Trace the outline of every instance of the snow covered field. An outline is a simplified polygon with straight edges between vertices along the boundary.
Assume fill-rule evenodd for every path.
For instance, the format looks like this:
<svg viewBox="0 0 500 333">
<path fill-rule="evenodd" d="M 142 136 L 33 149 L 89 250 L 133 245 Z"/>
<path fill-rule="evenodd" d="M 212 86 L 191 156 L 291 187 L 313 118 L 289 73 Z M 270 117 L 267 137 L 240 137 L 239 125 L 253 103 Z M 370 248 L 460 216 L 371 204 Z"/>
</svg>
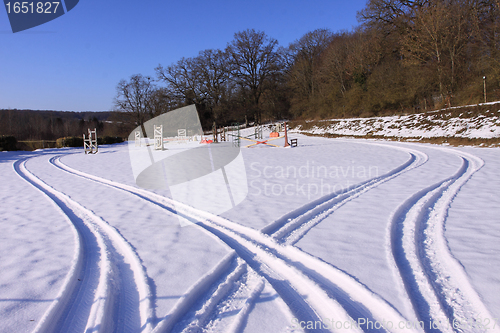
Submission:
<svg viewBox="0 0 500 333">
<path fill-rule="evenodd" d="M 500 332 L 500 148 L 449 148 L 445 146 L 361 140 L 315 138 L 294 134 L 300 146 L 290 149 L 262 147 L 242 149 L 249 193 L 242 203 L 218 217 L 171 200 L 169 190 L 144 190 L 135 185 L 127 144 L 100 147 L 97 155 L 84 155 L 82 149 L 50 149 L 31 152 L 0 152 L 0 332 L 346 332 Z M 179 223 L 176 212 L 197 224 L 183 227 Z"/>
</svg>

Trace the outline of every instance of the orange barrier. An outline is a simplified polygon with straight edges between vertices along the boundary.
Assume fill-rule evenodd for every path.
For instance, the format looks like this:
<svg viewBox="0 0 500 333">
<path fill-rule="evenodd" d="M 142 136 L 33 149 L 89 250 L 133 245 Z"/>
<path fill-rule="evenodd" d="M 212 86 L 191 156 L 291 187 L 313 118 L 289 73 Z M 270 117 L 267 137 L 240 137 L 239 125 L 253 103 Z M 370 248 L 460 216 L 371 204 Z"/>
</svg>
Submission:
<svg viewBox="0 0 500 333">
<path fill-rule="evenodd" d="M 271 132 L 270 135 L 271 138 L 275 137 L 279 137 L 279 133 L 277 132 Z"/>
</svg>

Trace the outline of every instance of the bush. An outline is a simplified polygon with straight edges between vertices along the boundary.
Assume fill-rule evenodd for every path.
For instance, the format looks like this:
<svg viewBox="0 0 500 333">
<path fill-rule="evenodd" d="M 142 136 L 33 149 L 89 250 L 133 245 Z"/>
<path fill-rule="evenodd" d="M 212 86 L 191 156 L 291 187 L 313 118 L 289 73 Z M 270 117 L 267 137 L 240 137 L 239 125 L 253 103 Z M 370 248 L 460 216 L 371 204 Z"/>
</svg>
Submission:
<svg viewBox="0 0 500 333">
<path fill-rule="evenodd" d="M 81 137 L 65 137 L 57 139 L 56 143 L 56 147 L 58 148 L 67 147 L 83 147 L 83 138 Z"/>
<path fill-rule="evenodd" d="M 57 139 L 56 143 L 56 147 L 58 148 L 67 147 L 83 147 L 83 138 L 81 137 L 65 137 Z M 97 141 L 98 145 L 120 143 L 124 141 L 123 138 L 119 137 L 113 137 L 107 136 L 105 137 L 98 137 Z"/>
<path fill-rule="evenodd" d="M 15 137 L 13 136 L 0 136 L 0 151 L 10 151 L 17 150 L 17 141 Z"/>
<path fill-rule="evenodd" d="M 31 151 L 38 150 L 36 149 L 55 148 L 56 146 L 56 141 L 35 140 L 37 141 L 19 141 L 17 144 L 17 148 L 18 150 Z"/>
<path fill-rule="evenodd" d="M 98 143 L 99 145 L 106 144 L 110 144 L 121 143 L 124 141 L 123 138 L 119 137 L 114 137 L 106 136 L 103 138 L 98 138 Z"/>
</svg>

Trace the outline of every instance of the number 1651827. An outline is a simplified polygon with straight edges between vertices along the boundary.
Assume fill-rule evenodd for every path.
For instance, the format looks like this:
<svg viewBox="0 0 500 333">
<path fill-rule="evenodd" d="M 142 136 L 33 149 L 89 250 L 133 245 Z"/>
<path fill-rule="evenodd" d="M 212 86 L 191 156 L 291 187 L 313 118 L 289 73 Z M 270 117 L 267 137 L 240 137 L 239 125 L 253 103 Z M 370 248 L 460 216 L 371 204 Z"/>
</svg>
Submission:
<svg viewBox="0 0 500 333">
<path fill-rule="evenodd" d="M 56 13 L 60 2 L 37 2 L 29 1 L 27 2 L 9 2 L 5 3 L 8 14 L 14 13 L 15 14 L 29 14 L 27 13 L 34 14 L 34 13 L 41 14 L 51 14 Z"/>
</svg>

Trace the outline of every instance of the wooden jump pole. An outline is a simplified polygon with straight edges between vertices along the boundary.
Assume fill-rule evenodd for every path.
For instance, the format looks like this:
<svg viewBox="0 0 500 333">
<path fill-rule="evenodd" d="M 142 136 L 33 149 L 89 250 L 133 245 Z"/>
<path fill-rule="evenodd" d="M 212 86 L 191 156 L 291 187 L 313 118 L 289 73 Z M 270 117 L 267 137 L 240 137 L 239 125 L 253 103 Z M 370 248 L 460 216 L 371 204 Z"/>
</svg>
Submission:
<svg viewBox="0 0 500 333">
<path fill-rule="evenodd" d="M 284 122 L 285 138 L 285 143 L 284 147 L 286 147 L 290 146 L 288 142 L 287 133 L 287 126 L 286 122 Z"/>
</svg>

